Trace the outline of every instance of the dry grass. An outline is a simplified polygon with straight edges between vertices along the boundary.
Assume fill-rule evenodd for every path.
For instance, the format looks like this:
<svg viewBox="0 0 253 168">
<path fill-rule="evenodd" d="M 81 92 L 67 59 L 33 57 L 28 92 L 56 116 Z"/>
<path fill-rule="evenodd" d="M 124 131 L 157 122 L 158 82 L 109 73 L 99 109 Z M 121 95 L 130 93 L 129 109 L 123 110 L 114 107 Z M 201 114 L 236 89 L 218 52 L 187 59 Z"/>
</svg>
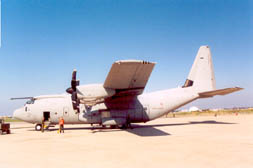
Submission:
<svg viewBox="0 0 253 168">
<path fill-rule="evenodd" d="M 20 120 L 9 117 L 0 117 L 0 118 L 4 119 L 4 122 L 23 122 Z"/>
<path fill-rule="evenodd" d="M 167 118 L 179 117 L 192 116 L 209 116 L 226 115 L 231 115 L 248 114 L 253 114 L 253 108 L 249 108 L 251 109 L 227 109 L 215 111 L 207 110 L 200 111 L 186 112 L 178 112 L 170 113 L 164 116 Z"/>
</svg>

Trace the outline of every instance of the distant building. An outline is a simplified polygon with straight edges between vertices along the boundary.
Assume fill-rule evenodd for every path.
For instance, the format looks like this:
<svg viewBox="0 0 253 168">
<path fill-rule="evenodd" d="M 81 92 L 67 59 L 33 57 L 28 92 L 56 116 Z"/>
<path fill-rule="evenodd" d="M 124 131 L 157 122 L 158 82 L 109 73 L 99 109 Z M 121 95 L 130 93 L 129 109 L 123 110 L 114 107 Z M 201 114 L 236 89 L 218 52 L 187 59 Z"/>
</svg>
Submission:
<svg viewBox="0 0 253 168">
<path fill-rule="evenodd" d="M 189 110 L 187 109 L 183 109 L 178 112 L 189 112 Z"/>
<path fill-rule="evenodd" d="M 189 108 L 189 112 L 198 111 L 202 111 L 202 110 L 195 106 L 193 106 Z"/>
</svg>

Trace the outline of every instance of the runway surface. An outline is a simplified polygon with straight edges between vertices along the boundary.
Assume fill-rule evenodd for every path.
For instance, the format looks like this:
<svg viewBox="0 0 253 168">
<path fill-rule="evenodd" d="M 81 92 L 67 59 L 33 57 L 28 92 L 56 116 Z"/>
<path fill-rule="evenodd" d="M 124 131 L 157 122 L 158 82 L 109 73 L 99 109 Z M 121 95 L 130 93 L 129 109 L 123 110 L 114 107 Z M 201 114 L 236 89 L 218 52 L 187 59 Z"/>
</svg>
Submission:
<svg viewBox="0 0 253 168">
<path fill-rule="evenodd" d="M 226 167 L 235 168 L 252 168 L 253 162 L 253 115 L 232 115 L 228 116 L 219 116 L 217 117 L 209 116 L 177 118 L 162 118 L 143 124 L 133 124 L 134 129 L 123 130 L 117 129 L 105 129 L 97 128 L 91 129 L 91 125 L 66 125 L 66 129 L 64 134 L 57 134 L 57 127 L 43 133 L 34 130 L 34 125 L 25 123 L 12 123 L 12 134 L 8 135 L 0 135 L 0 145 L 1 149 L 0 160 L 0 168 L 23 168 L 68 167 L 82 168 L 86 167 L 93 168 L 102 167 L 119 168 L 140 167 L 151 168 L 155 167 L 192 168 L 209 168 L 218 167 L 222 168 Z"/>
</svg>

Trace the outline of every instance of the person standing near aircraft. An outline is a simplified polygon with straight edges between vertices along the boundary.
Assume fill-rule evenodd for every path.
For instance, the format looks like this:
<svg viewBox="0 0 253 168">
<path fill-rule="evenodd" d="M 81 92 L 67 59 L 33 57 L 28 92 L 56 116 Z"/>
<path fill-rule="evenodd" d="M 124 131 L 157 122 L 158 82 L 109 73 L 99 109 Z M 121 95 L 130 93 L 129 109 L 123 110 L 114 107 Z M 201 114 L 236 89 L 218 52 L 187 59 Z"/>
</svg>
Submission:
<svg viewBox="0 0 253 168">
<path fill-rule="evenodd" d="M 59 133 L 63 132 L 64 134 L 64 120 L 62 116 L 59 120 Z"/>
<path fill-rule="evenodd" d="M 44 132 L 45 122 L 45 117 L 42 118 L 41 133 L 42 132 L 43 133 Z"/>
</svg>

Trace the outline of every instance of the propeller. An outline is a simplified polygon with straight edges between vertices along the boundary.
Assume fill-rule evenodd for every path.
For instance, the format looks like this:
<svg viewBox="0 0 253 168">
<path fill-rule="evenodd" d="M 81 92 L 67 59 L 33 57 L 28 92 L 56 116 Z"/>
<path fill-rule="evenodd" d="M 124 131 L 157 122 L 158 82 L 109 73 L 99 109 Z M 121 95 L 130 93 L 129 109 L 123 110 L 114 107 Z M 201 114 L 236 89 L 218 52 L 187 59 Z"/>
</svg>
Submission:
<svg viewBox="0 0 253 168">
<path fill-rule="evenodd" d="M 73 108 L 79 112 L 79 108 L 80 100 L 78 99 L 77 92 L 77 86 L 79 86 L 79 82 L 80 84 L 79 80 L 76 80 L 76 76 L 77 72 L 75 68 L 72 73 L 71 87 L 67 89 L 66 90 L 67 93 L 71 94 Z"/>
</svg>

